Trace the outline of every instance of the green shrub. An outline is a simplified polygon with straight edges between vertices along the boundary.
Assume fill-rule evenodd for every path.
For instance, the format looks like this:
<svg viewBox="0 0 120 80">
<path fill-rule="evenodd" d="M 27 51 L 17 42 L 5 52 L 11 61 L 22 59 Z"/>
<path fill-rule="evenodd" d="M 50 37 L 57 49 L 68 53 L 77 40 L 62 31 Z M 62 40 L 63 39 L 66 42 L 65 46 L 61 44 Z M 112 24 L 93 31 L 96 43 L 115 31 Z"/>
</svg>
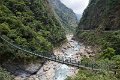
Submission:
<svg viewBox="0 0 120 80">
<path fill-rule="evenodd" d="M 0 67 L 0 80 L 14 80 L 12 76 L 9 74 L 11 73 L 9 73 Z"/>
<path fill-rule="evenodd" d="M 101 57 L 111 59 L 115 54 L 115 50 L 112 48 L 108 48 L 104 50 L 101 56 Z"/>
<path fill-rule="evenodd" d="M 9 25 L 6 23 L 2 23 L 4 24 L 0 24 L 0 31 L 2 34 L 6 34 L 10 32 Z"/>
<path fill-rule="evenodd" d="M 17 44 L 26 49 L 28 49 L 32 51 L 38 52 L 40 55 L 40 52 L 45 52 L 49 54 L 51 52 L 52 52 L 53 47 L 57 45 L 59 43 L 65 40 L 66 38 L 65 33 L 62 27 L 55 17 L 52 13 L 52 10 L 50 10 L 49 5 L 46 0 L 2 0 L 3 5 L 0 5 L 0 33 L 1 31 L 3 35 L 5 35 L 11 39 L 10 41 L 11 41 Z M 22 52 L 13 48 L 12 48 L 4 43 L 5 42 L 1 42 L 2 41 L 1 39 L 0 44 L 3 46 L 0 46 L 0 56 L 4 55 L 3 58 L 4 56 L 6 60 L 9 59 L 9 56 L 15 58 L 25 58 L 23 59 L 27 58 L 27 56 L 26 54 L 21 54 L 25 52 Z M 34 59 L 30 56 L 28 56 L 28 58 Z M 15 54 L 18 53 L 20 53 L 19 54 Z"/>
<path fill-rule="evenodd" d="M 69 78 L 65 80 L 119 80 L 116 78 L 111 74 L 105 71 L 101 72 L 97 72 L 97 73 L 92 71 L 86 70 L 79 70 L 78 74 L 73 78 Z"/>
</svg>

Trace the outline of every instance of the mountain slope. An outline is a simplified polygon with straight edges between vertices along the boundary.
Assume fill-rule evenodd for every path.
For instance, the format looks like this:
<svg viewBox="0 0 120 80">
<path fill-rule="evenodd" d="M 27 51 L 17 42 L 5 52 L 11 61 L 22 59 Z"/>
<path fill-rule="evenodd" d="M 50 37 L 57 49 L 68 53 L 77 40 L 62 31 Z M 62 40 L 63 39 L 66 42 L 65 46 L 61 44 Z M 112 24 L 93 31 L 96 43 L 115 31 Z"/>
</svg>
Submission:
<svg viewBox="0 0 120 80">
<path fill-rule="evenodd" d="M 120 1 L 116 0 L 91 0 L 87 8 L 84 12 L 83 17 L 82 17 L 80 22 L 79 24 L 79 28 L 88 29 L 95 29 L 99 27 L 103 26 L 105 27 L 101 27 L 105 30 L 115 30 L 120 29 L 120 8 L 119 10 L 120 6 Z"/>
<path fill-rule="evenodd" d="M 53 14 L 53 10 L 52 12 L 50 5 L 49 7 L 49 2 L 46 0 L 2 0 L 0 7 L 0 33 L 7 36 L 8 37 L 14 42 L 25 47 L 26 48 L 32 50 L 30 51 L 41 52 L 52 52 L 53 45 L 54 46 L 59 43 L 66 39 L 65 35 L 64 35 L 65 33 L 62 27 Z M 3 59 L 6 57 L 14 59 L 13 58 L 13 57 L 18 58 L 23 57 L 28 58 L 31 56 L 21 54 L 21 52 L 16 50 L 12 49 L 1 40 L 0 41 L 0 59 Z M 18 54 L 16 56 L 16 53 L 20 53 Z M 4 54 L 4 57 L 1 57 L 3 56 Z M 1 61 L 3 60 L 0 60 Z"/>
<path fill-rule="evenodd" d="M 76 35 L 78 39 L 90 44 L 95 45 L 99 45 L 102 50 L 102 51 L 107 48 L 109 48 L 109 47 L 114 49 L 116 54 L 119 54 L 120 50 L 119 48 L 120 46 L 120 30 L 119 32 L 120 28 L 120 2 L 117 0 L 91 0 L 81 19 L 79 25 L 76 30 Z"/>
<path fill-rule="evenodd" d="M 91 0 L 88 6 L 84 12 L 79 24 L 79 25 L 76 30 L 76 36 L 83 41 L 87 43 L 87 42 L 93 45 L 98 45 L 105 49 L 105 48 L 110 47 L 114 48 L 118 54 L 120 51 L 120 49 L 117 48 L 120 46 L 119 38 L 120 39 L 119 37 L 120 33 L 119 34 L 120 26 L 120 2 L 117 0 Z M 116 31 L 117 30 L 119 31 Z"/>
<path fill-rule="evenodd" d="M 62 24 L 64 28 L 67 32 L 73 32 L 77 26 L 77 21 L 78 23 L 77 18 L 75 14 L 71 9 L 67 8 L 64 4 L 59 1 L 61 0 L 50 0 L 50 2 L 55 12 L 57 17 L 60 21 Z"/>
<path fill-rule="evenodd" d="M 80 69 L 79 70 L 78 74 L 74 77 L 76 78 L 70 78 L 67 80 L 77 80 L 75 79 L 82 80 L 82 79 L 89 80 L 120 80 L 120 71 L 118 71 L 119 68 L 120 70 L 120 1 L 118 0 L 90 0 L 90 2 L 88 6 L 84 12 L 84 13 L 80 21 L 79 25 L 76 30 L 76 38 L 83 43 L 87 44 L 85 45 L 89 45 L 92 47 L 93 51 L 96 55 L 92 56 L 94 57 L 89 57 L 89 59 L 86 58 L 86 57 L 81 61 L 85 62 L 90 63 L 90 61 L 94 62 L 98 62 L 100 64 L 104 65 L 104 63 L 109 64 L 111 65 L 108 66 L 113 66 L 110 68 L 112 69 L 116 69 L 118 70 L 112 72 L 115 74 L 110 73 L 108 70 L 102 71 L 97 73 L 92 70 Z M 110 64 L 112 63 L 112 65 Z"/>
</svg>

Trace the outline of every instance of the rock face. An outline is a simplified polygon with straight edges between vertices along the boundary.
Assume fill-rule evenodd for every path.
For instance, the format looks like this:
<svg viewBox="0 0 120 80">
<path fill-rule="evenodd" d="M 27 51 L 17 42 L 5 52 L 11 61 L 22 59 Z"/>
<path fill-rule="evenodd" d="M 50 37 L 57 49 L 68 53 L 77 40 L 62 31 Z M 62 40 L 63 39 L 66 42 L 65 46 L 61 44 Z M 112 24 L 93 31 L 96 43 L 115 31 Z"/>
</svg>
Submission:
<svg viewBox="0 0 120 80">
<path fill-rule="evenodd" d="M 91 29 L 102 28 L 104 30 L 115 30 L 120 29 L 120 1 L 118 0 L 90 0 L 89 4 L 88 6 L 84 12 L 79 24 L 79 26 L 77 30 L 83 29 L 87 30 Z"/>
<path fill-rule="evenodd" d="M 57 17 L 62 24 L 64 28 L 67 32 L 73 32 L 77 26 L 78 22 L 77 18 L 75 14 L 71 9 L 67 8 L 64 4 L 59 1 L 61 0 L 50 0 L 50 2 L 55 12 Z"/>
</svg>

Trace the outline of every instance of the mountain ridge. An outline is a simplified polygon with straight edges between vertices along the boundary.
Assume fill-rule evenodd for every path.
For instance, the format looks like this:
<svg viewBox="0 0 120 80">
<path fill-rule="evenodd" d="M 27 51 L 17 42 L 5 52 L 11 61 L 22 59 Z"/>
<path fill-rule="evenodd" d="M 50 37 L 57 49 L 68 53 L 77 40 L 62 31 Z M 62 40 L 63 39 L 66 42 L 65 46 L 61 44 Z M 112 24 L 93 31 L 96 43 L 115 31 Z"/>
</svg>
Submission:
<svg viewBox="0 0 120 80">
<path fill-rule="evenodd" d="M 120 6 L 120 2 L 116 0 L 91 0 L 88 6 L 85 10 L 79 24 L 79 27 L 77 28 L 84 29 L 95 29 L 100 27 L 103 26 L 102 28 L 105 30 L 115 30 L 120 29 L 120 9 L 119 11 Z"/>
<path fill-rule="evenodd" d="M 51 0 L 49 1 L 53 8 L 57 16 L 57 17 L 61 23 L 64 29 L 69 33 L 70 32 L 74 32 L 76 27 L 77 27 L 78 22 L 77 19 L 76 15 L 73 11 L 73 10 L 67 7 L 59 0 Z"/>
</svg>

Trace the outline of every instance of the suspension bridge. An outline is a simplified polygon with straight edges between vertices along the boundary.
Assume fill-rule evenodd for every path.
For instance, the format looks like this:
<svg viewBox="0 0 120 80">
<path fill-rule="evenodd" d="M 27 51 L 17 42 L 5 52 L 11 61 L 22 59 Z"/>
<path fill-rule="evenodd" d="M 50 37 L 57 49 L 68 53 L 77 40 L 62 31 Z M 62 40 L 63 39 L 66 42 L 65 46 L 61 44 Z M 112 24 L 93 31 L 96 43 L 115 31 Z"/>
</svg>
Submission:
<svg viewBox="0 0 120 80">
<path fill-rule="evenodd" d="M 15 43 L 11 42 L 9 38 L 3 35 L 0 35 L 0 37 L 2 40 L 4 42 L 11 47 L 21 51 L 25 52 L 25 54 L 28 54 L 42 58 L 52 61 L 57 62 L 63 64 L 64 64 L 75 67 L 80 68 L 82 68 L 92 70 L 98 71 L 101 70 L 111 70 L 115 68 L 116 67 L 112 64 L 96 64 L 95 62 L 93 63 L 85 63 L 81 61 L 77 61 L 77 60 L 71 58 L 67 58 L 67 59 L 63 56 L 64 57 L 57 56 L 53 54 L 45 53 L 36 53 L 24 48 L 19 45 L 18 45 Z M 113 66 L 110 66 L 111 65 Z"/>
</svg>

